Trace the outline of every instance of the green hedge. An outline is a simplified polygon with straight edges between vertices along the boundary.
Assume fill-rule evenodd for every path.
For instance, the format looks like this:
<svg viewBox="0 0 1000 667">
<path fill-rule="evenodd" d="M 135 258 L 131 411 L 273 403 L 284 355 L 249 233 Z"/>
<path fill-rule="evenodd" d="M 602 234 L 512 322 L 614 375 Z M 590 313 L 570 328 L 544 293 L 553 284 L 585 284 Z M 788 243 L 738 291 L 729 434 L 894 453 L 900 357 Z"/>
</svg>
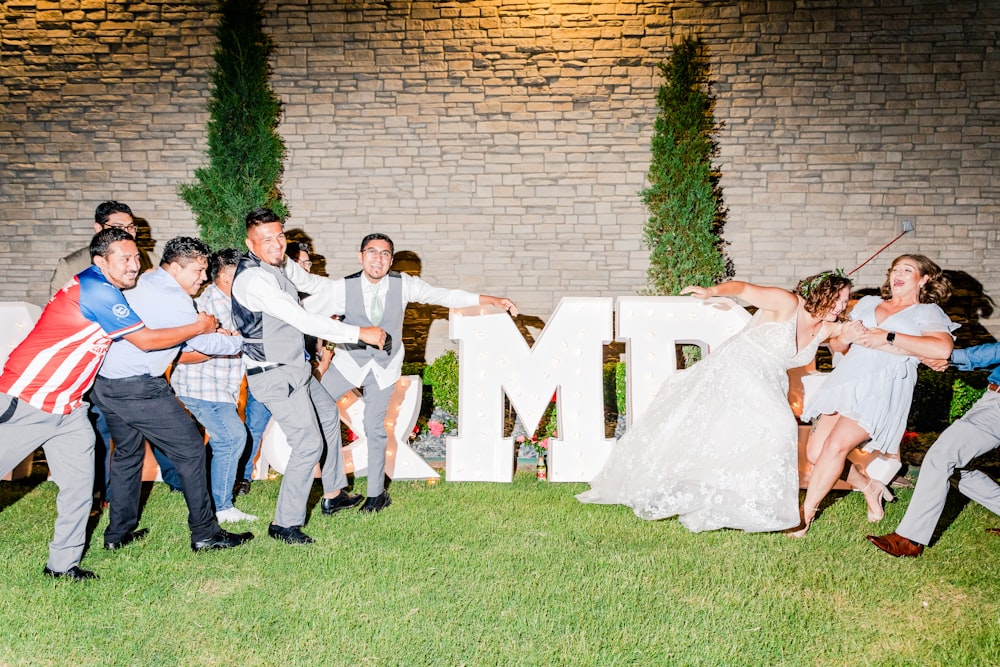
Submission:
<svg viewBox="0 0 1000 667">
<path fill-rule="evenodd" d="M 963 415 L 982 394 L 986 386 L 988 373 L 984 371 L 964 372 L 952 369 L 943 372 L 937 372 L 925 367 L 920 366 L 907 426 L 908 430 L 920 433 L 943 431 L 952 422 Z"/>
<path fill-rule="evenodd" d="M 424 383 L 431 386 L 434 404 L 449 414 L 458 416 L 459 364 L 457 354 L 450 349 L 436 359 L 424 369 L 423 379 Z"/>
</svg>

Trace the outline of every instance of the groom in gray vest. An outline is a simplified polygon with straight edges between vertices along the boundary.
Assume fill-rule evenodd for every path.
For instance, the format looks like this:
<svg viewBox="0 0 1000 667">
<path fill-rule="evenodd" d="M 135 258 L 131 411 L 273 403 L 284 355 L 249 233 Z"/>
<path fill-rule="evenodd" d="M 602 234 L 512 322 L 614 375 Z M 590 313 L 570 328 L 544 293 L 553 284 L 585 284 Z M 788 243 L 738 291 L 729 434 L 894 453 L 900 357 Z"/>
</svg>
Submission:
<svg viewBox="0 0 1000 667">
<path fill-rule="evenodd" d="M 324 469 L 329 469 L 329 491 L 321 502 L 322 513 L 329 514 L 358 505 L 362 497 L 346 493 L 347 482 L 340 445 L 340 420 L 335 401 L 314 377 L 306 356 L 304 334 L 340 343 L 365 343 L 380 348 L 386 341 L 385 331 L 375 326 L 354 326 L 308 312 L 300 304 L 298 295 L 327 291 L 334 281 L 307 272 L 293 261 L 286 261 L 286 243 L 282 220 L 270 209 L 262 208 L 249 213 L 246 218 L 248 253 L 242 257 L 235 274 L 232 293 L 234 323 L 244 339 L 244 355 L 248 386 L 254 397 L 268 408 L 286 436 L 291 451 L 279 492 L 274 520 L 267 530 L 270 537 L 291 544 L 308 544 L 314 540 L 302 532 L 315 464 L 320 460 L 325 442 L 330 448 Z"/>
<path fill-rule="evenodd" d="M 434 287 L 416 277 L 390 270 L 394 255 L 393 241 L 385 234 L 373 233 L 362 239 L 359 255 L 362 271 L 332 283 L 331 289 L 320 291 L 303 301 L 307 310 L 326 316 L 343 314 L 343 323 L 360 327 L 380 327 L 386 331 L 385 345 L 381 348 L 360 343 L 338 342 L 331 366 L 322 377 L 322 384 L 335 400 L 352 389 L 361 388 L 365 399 L 364 424 L 368 447 L 368 473 L 367 496 L 361 512 L 379 512 L 392 503 L 384 485 L 387 436 L 385 421 L 389 401 L 401 372 L 404 355 L 402 340 L 403 316 L 408 303 L 415 302 L 455 308 L 478 305 L 493 305 L 517 316 L 516 306 L 510 299 Z M 339 429 L 334 442 L 327 443 L 331 449 L 322 471 L 324 498 L 337 492 L 340 483 L 337 471 L 329 462 L 332 453 L 340 450 Z"/>
</svg>

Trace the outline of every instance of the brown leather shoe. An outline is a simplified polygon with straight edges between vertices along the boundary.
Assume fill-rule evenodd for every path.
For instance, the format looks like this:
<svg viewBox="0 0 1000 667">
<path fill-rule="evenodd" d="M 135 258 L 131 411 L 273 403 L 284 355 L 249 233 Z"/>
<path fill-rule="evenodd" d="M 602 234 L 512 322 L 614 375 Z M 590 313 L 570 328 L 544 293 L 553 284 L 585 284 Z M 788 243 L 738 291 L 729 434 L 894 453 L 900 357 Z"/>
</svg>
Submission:
<svg viewBox="0 0 1000 667">
<path fill-rule="evenodd" d="M 867 539 L 877 547 L 883 551 L 895 557 L 917 557 L 922 553 L 924 546 L 914 542 L 893 532 L 882 536 L 867 535 Z"/>
<path fill-rule="evenodd" d="M 1000 536 L 1000 528 L 990 528 L 986 529 L 986 532 L 991 534 Z"/>
</svg>

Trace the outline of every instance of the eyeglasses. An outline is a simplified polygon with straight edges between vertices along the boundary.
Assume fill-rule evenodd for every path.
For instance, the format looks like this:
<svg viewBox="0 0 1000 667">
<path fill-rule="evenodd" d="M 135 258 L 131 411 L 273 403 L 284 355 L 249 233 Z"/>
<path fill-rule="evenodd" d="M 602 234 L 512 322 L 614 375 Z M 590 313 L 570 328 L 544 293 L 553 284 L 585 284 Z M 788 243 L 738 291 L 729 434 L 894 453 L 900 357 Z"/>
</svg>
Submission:
<svg viewBox="0 0 1000 667">
<path fill-rule="evenodd" d="M 117 229 L 121 229 L 125 231 L 134 236 L 137 230 L 136 226 L 133 222 L 132 224 L 123 225 L 105 224 L 103 226 L 104 229 L 112 228 Z"/>
<path fill-rule="evenodd" d="M 307 270 L 312 268 L 313 263 L 311 260 L 301 260 L 297 262 L 301 267 Z"/>
<path fill-rule="evenodd" d="M 390 251 L 384 250 L 379 250 L 375 248 L 368 248 L 362 252 L 370 259 L 374 259 L 380 257 L 383 259 L 390 259 L 394 256 Z"/>
</svg>

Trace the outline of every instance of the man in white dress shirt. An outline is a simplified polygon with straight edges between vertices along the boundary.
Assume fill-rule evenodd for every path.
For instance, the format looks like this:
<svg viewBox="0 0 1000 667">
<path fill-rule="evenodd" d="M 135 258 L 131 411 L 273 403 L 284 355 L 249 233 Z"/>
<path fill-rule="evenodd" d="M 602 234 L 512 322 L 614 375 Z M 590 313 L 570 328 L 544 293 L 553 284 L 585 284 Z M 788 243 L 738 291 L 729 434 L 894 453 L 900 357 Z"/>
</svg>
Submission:
<svg viewBox="0 0 1000 667">
<path fill-rule="evenodd" d="M 261 208 L 248 214 L 246 220 L 248 253 L 243 256 L 237 267 L 232 289 L 234 324 L 244 338 L 243 349 L 248 386 L 254 397 L 268 408 L 286 436 L 291 452 L 282 480 L 273 521 L 267 530 L 270 537 L 291 544 L 308 544 L 315 541 L 303 532 L 314 467 L 321 457 L 325 443 L 330 446 L 326 464 L 333 487 L 321 503 L 323 513 L 330 514 L 357 505 L 362 499 L 346 492 L 347 480 L 340 448 L 340 421 L 335 401 L 313 376 L 304 345 L 304 334 L 334 342 L 355 343 L 361 342 L 380 347 L 385 342 L 385 332 L 377 326 L 355 326 L 305 311 L 300 304 L 298 294 L 329 289 L 330 279 L 309 273 L 285 256 L 286 242 L 282 221 L 271 209 Z"/>
<path fill-rule="evenodd" d="M 381 347 L 338 341 L 332 364 L 323 376 L 322 384 L 334 399 L 355 388 L 362 388 L 365 400 L 364 425 L 368 446 L 368 473 L 367 496 L 361 512 L 379 512 L 391 503 L 384 481 L 387 435 L 385 419 L 389 401 L 401 372 L 404 355 L 402 340 L 403 318 L 407 303 L 414 302 L 457 308 L 478 305 L 492 305 L 517 315 L 516 305 L 508 298 L 434 287 L 416 277 L 390 270 L 394 255 L 393 241 L 385 234 L 373 233 L 362 239 L 359 255 L 362 271 L 333 282 L 331 288 L 319 291 L 304 301 L 307 309 L 325 316 L 342 314 L 344 323 L 359 326 L 379 326 L 386 331 L 386 344 Z M 323 469 L 324 497 L 337 492 L 336 470 L 327 464 Z M 338 430 L 335 443 L 327 443 L 332 452 L 340 450 L 340 434 Z"/>
</svg>

